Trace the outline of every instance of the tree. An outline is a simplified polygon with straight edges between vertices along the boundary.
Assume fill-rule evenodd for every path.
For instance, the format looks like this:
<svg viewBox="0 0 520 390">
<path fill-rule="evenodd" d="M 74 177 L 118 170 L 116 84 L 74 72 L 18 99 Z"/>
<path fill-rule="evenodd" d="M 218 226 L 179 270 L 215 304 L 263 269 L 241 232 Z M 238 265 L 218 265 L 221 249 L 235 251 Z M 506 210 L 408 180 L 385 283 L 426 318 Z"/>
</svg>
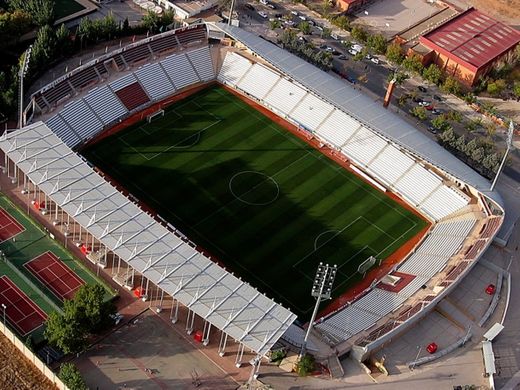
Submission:
<svg viewBox="0 0 520 390">
<path fill-rule="evenodd" d="M 471 157 L 473 153 L 478 147 L 476 139 L 472 139 L 465 145 L 465 149 L 464 151 L 468 157 Z"/>
<path fill-rule="evenodd" d="M 281 27 L 282 25 L 280 20 L 276 19 L 269 21 L 269 25 L 271 30 L 274 30 Z"/>
<path fill-rule="evenodd" d="M 47 25 L 40 28 L 38 31 L 36 39 L 33 44 L 30 69 L 29 73 L 33 75 L 38 71 L 47 67 L 55 57 L 57 48 L 56 41 L 56 36 L 53 30 L 50 26 Z"/>
<path fill-rule="evenodd" d="M 76 309 L 75 318 L 79 320 L 84 325 L 87 332 L 94 333 L 102 329 L 110 323 L 110 314 L 115 313 L 115 308 L 111 302 L 104 302 L 105 289 L 100 284 L 88 284 L 82 286 L 76 293 L 73 300 L 75 309 Z"/>
<path fill-rule="evenodd" d="M 308 354 L 307 354 L 300 358 L 300 359 L 297 364 L 297 372 L 299 376 L 305 376 L 311 373 L 314 369 L 315 361 L 313 356 Z"/>
<path fill-rule="evenodd" d="M 126 17 L 123 22 L 122 29 L 123 34 L 126 34 L 130 29 L 130 27 L 128 17 Z"/>
<path fill-rule="evenodd" d="M 310 23 L 306 21 L 303 21 L 298 24 L 298 29 L 305 35 L 307 35 L 311 33 L 311 28 L 312 30 Z"/>
<path fill-rule="evenodd" d="M 58 376 L 63 382 L 70 390 L 89 390 L 81 374 L 75 365 L 71 363 L 65 363 L 60 366 L 60 370 Z"/>
<path fill-rule="evenodd" d="M 448 126 L 450 126 L 444 115 L 439 115 L 432 120 L 431 123 L 433 127 L 439 130 L 443 130 L 447 129 Z"/>
<path fill-rule="evenodd" d="M 461 89 L 461 85 L 460 85 L 459 81 L 452 76 L 448 76 L 442 85 L 441 88 L 444 92 L 449 93 L 456 95 L 460 93 Z"/>
<path fill-rule="evenodd" d="M 433 84 L 437 85 L 440 83 L 442 76 L 442 72 L 439 67 L 435 64 L 431 64 L 423 70 L 422 75 L 424 79 Z"/>
<path fill-rule="evenodd" d="M 343 15 L 339 15 L 339 16 L 332 17 L 330 20 L 332 24 L 344 30 L 349 31 L 351 30 L 350 21 L 347 16 Z"/>
<path fill-rule="evenodd" d="M 160 22 L 160 15 L 155 12 L 151 10 L 147 10 L 149 11 L 143 16 L 142 20 L 142 24 L 147 30 L 151 32 L 155 32 L 158 30 Z"/>
<path fill-rule="evenodd" d="M 403 67 L 408 70 L 416 74 L 421 74 L 424 67 L 423 67 L 421 59 L 417 54 L 413 54 L 413 55 L 406 57 L 402 62 Z"/>
<path fill-rule="evenodd" d="M 454 147 L 456 140 L 456 136 L 452 127 L 451 126 L 445 130 L 444 131 L 440 136 L 440 140 L 445 144 L 451 147 Z"/>
<path fill-rule="evenodd" d="M 387 46 L 385 57 L 386 56 L 388 60 L 389 61 L 395 64 L 401 64 L 404 58 L 401 47 L 399 44 L 394 43 Z"/>
<path fill-rule="evenodd" d="M 55 31 L 57 49 L 62 55 L 68 53 L 71 49 L 70 31 L 69 30 L 65 25 L 66 24 L 61 24 L 59 28 Z"/>
<path fill-rule="evenodd" d="M 427 112 L 425 108 L 421 106 L 416 106 L 418 107 L 414 107 L 411 111 L 412 115 L 413 115 L 419 119 L 421 120 L 425 120 L 427 117 Z"/>
<path fill-rule="evenodd" d="M 10 44 L 16 44 L 21 36 L 22 35 L 31 30 L 32 19 L 31 15 L 25 11 L 21 10 L 14 10 L 12 13 L 8 12 L 0 13 L 0 36 L 4 39 L 0 42 L 0 46 L 6 46 Z"/>
<path fill-rule="evenodd" d="M 506 87 L 506 83 L 504 79 L 499 79 L 495 81 L 487 84 L 487 91 L 490 95 L 495 96 L 497 96 L 501 94 Z"/>
<path fill-rule="evenodd" d="M 88 344 L 87 335 L 84 329 L 76 319 L 72 317 L 70 301 L 65 301 L 64 306 L 64 314 L 57 312 L 51 312 L 46 321 L 46 327 L 44 332 L 44 336 L 51 345 L 58 347 L 66 354 L 79 352 L 85 349 Z"/>
<path fill-rule="evenodd" d="M 357 26 L 354 26 L 351 31 L 351 35 L 353 39 L 359 42 L 366 42 L 368 35 L 367 31 L 361 27 Z"/>
<path fill-rule="evenodd" d="M 55 5 L 54 0 L 10 0 L 9 5 L 11 10 L 22 10 L 30 14 L 34 22 L 39 26 L 52 25 L 54 18 L 54 11 Z"/>
<path fill-rule="evenodd" d="M 375 53 L 380 54 L 385 54 L 385 53 L 387 49 L 387 42 L 385 37 L 381 34 L 377 34 L 373 35 L 368 35 L 367 40 L 367 44 Z"/>
<path fill-rule="evenodd" d="M 453 111 L 448 111 L 446 114 L 447 119 L 451 120 L 449 121 L 454 121 L 460 123 L 461 123 L 463 118 L 461 113 L 457 111 L 455 111 L 451 110 Z"/>
<path fill-rule="evenodd" d="M 330 28 L 324 27 L 321 33 L 321 37 L 324 39 L 330 38 L 332 31 Z"/>
<path fill-rule="evenodd" d="M 516 96 L 517 100 L 520 99 L 520 82 L 515 82 L 514 85 L 513 90 L 513 94 Z"/>
<path fill-rule="evenodd" d="M 391 73 L 389 74 L 387 79 L 389 82 L 393 80 L 395 80 L 395 84 L 397 85 L 401 85 L 403 82 L 409 78 L 408 74 L 398 71 L 397 72 Z M 416 95 L 411 97 L 413 98 L 418 94 L 414 91 L 412 91 L 411 95 Z"/>
<path fill-rule="evenodd" d="M 479 164 L 481 164 L 483 161 L 485 156 L 485 152 L 483 148 L 481 147 L 477 147 L 471 154 L 471 159 Z"/>
<path fill-rule="evenodd" d="M 455 149 L 456 149 L 461 152 L 464 153 L 466 152 L 466 143 L 465 136 L 464 134 L 459 137 L 456 140 L 454 144 Z"/>
</svg>

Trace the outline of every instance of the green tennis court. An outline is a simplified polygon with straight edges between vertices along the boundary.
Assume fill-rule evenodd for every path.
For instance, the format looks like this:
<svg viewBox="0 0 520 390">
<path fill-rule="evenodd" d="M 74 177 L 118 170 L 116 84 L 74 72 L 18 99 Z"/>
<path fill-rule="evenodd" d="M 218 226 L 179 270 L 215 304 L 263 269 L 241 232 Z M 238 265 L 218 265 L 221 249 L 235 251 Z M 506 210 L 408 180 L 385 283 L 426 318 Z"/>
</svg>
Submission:
<svg viewBox="0 0 520 390">
<path fill-rule="evenodd" d="M 337 264 L 339 268 L 333 296 L 338 296 L 363 277 L 357 267 L 369 257 L 386 258 L 425 226 L 426 222 L 332 161 L 327 157 L 220 87 L 214 86 L 169 107 L 164 116 L 157 117 L 150 123 L 143 121 L 89 147 L 82 153 L 94 164 L 107 173 L 178 228 L 192 240 L 262 292 L 290 308 L 303 318 L 309 318 L 314 301 L 309 294 L 318 262 Z"/>
</svg>

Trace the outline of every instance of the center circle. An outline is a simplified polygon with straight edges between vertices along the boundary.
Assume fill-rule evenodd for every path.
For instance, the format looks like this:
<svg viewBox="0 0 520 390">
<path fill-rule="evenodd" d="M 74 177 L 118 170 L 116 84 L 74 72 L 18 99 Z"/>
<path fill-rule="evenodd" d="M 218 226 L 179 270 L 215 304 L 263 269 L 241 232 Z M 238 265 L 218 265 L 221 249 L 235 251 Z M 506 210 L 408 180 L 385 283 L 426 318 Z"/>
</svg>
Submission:
<svg viewBox="0 0 520 390">
<path fill-rule="evenodd" d="M 261 172 L 255 171 L 242 171 L 233 175 L 229 182 L 229 190 L 234 197 L 241 202 L 251 206 L 264 206 L 272 203 L 276 201 L 279 195 L 280 191 L 278 184 L 275 179 Z"/>
</svg>

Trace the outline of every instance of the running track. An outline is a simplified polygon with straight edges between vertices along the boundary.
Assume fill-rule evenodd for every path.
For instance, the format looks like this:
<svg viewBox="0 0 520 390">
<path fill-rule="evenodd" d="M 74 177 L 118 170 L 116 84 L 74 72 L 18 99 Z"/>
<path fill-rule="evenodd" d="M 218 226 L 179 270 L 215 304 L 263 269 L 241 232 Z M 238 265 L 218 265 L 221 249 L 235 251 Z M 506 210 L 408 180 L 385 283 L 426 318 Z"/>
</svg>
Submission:
<svg viewBox="0 0 520 390">
<path fill-rule="evenodd" d="M 4 208 L 0 207 L 0 242 L 3 242 L 17 235 L 25 230 L 23 226 L 12 217 Z"/>
<path fill-rule="evenodd" d="M 54 293 L 60 300 L 72 299 L 75 293 L 84 284 L 84 281 L 55 255 L 51 252 L 48 251 L 40 255 L 26 263 L 24 265 L 34 276 Z"/>
<path fill-rule="evenodd" d="M 0 303 L 6 306 L 5 312 L 8 322 L 14 326 L 21 336 L 24 336 L 40 326 L 45 321 L 47 317 L 45 313 L 22 291 L 5 275 L 0 277 Z"/>
</svg>

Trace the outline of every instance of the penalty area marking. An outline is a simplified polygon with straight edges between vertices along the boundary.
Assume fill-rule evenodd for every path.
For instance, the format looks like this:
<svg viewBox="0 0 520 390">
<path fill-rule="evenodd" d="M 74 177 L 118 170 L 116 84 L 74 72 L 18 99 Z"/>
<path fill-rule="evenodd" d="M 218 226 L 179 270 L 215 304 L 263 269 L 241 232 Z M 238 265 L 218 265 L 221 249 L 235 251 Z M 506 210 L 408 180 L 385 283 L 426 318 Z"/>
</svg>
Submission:
<svg viewBox="0 0 520 390">
<path fill-rule="evenodd" d="M 265 206 L 274 203 L 278 199 L 280 191 L 279 185 L 274 178 L 261 172 L 255 171 L 241 171 L 232 176 L 229 182 L 228 186 L 231 193 L 237 200 L 245 204 L 252 206 Z M 243 197 L 259 187 L 261 185 L 270 181 L 270 182 L 275 184 L 276 192 L 271 200 L 260 202 L 252 202 L 244 199 Z M 233 188 L 233 181 L 238 177 L 247 174 L 253 174 L 263 176 L 265 179 L 242 194 L 237 195 Z"/>
</svg>

